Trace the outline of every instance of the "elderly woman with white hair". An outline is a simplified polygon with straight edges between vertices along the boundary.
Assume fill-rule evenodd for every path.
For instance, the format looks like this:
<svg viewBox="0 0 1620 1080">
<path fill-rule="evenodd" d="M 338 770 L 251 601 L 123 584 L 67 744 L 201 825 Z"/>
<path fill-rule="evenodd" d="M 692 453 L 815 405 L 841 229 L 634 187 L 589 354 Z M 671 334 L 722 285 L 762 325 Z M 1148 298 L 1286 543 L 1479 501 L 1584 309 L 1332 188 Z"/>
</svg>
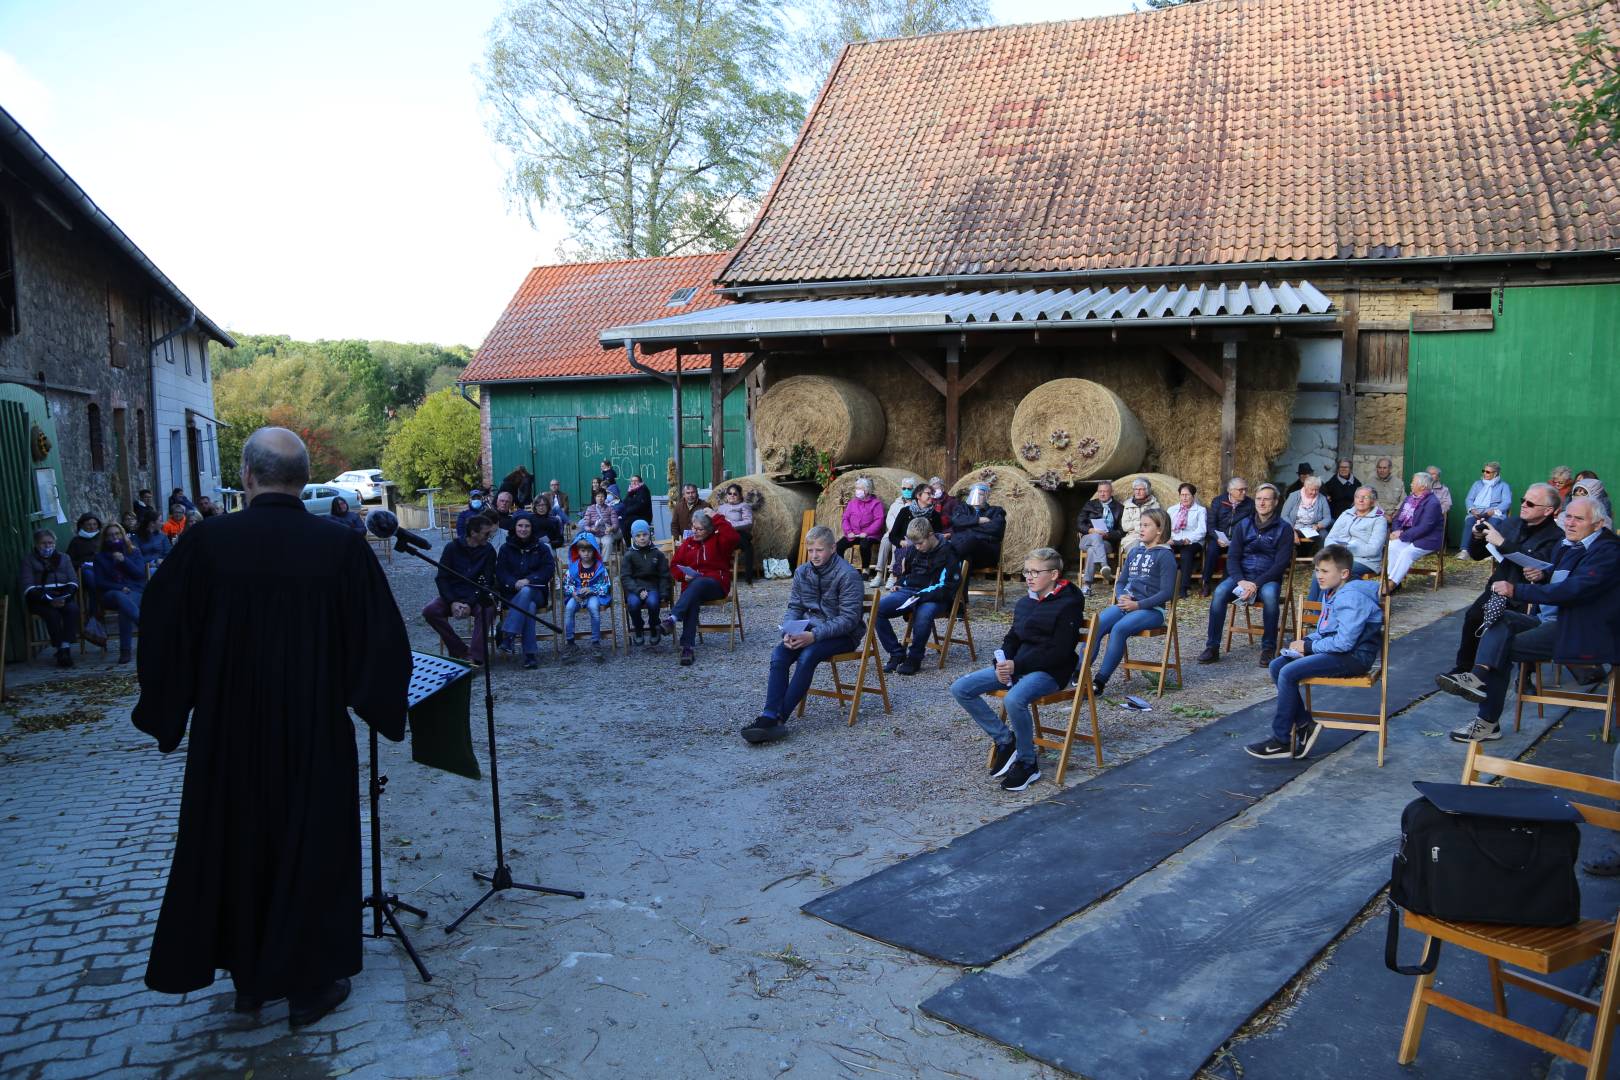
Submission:
<svg viewBox="0 0 1620 1080">
<path fill-rule="evenodd" d="M 1386 594 L 1399 589 L 1404 578 L 1417 560 L 1441 549 L 1444 542 L 1444 516 L 1438 500 L 1432 493 L 1432 480 L 1427 472 L 1417 472 L 1411 477 L 1409 493 L 1391 521 L 1388 565 L 1384 590 Z"/>
<path fill-rule="evenodd" d="M 1312 553 L 1320 546 L 1322 537 L 1334 525 L 1329 500 L 1321 492 L 1323 483 L 1321 478 L 1313 474 L 1302 478 L 1302 486 L 1286 498 L 1282 513 L 1283 518 L 1306 543 L 1302 545 L 1296 539 L 1296 557 Z"/>
<path fill-rule="evenodd" d="M 845 558 L 852 547 L 859 547 L 863 569 L 869 573 L 875 573 L 878 567 L 877 546 L 885 534 L 885 507 L 874 495 L 871 479 L 863 476 L 855 481 L 853 494 L 844 508 L 841 519 L 842 536 L 836 543 L 836 555 Z"/>
<path fill-rule="evenodd" d="M 1140 525 L 1144 511 L 1163 508 L 1152 491 L 1151 483 L 1147 478 L 1139 476 L 1131 481 L 1132 495 L 1124 502 L 1121 518 L 1122 539 L 1119 544 L 1120 564 L 1124 564 L 1131 549 L 1143 542 Z"/>
</svg>

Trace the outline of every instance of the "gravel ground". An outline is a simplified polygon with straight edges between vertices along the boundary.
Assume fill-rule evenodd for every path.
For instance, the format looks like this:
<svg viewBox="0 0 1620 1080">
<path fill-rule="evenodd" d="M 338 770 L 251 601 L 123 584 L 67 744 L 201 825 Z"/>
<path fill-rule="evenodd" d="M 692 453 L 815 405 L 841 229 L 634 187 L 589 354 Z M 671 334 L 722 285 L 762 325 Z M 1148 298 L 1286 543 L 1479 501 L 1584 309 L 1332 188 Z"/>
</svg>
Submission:
<svg viewBox="0 0 1620 1080">
<path fill-rule="evenodd" d="M 581 1077 L 920 1075 L 1027 1077 L 1052 1073 L 1018 1054 L 919 1016 L 916 1003 L 954 978 L 957 970 L 861 938 L 798 913 L 800 903 L 1053 793 L 1050 776 L 1019 795 L 1002 793 L 984 772 L 985 738 L 947 696 L 949 681 L 978 666 L 955 647 L 944 670 L 891 678 L 892 714 L 870 697 L 852 728 L 832 701 L 814 699 L 788 740 L 750 748 L 736 734 L 759 707 L 770 644 L 789 591 L 786 581 L 740 586 L 749 641 L 729 651 L 722 635 L 699 647 L 697 665 L 680 669 L 670 646 L 564 665 L 543 645 L 541 669 L 527 673 L 503 657 L 494 669 L 507 857 L 518 879 L 585 890 L 585 901 L 510 892 L 495 897 L 452 936 L 440 928 L 481 894 L 470 874 L 493 863 L 487 785 L 409 765 L 404 749 L 386 747 L 383 766 L 391 775 L 385 806 L 389 886 L 432 914 L 413 934 L 436 979 L 426 986 L 409 973 L 408 1017 L 418 1030 L 448 1030 L 466 1071 Z M 1182 609 L 1185 685 L 1144 715 L 1106 705 L 1101 713 L 1105 759 L 1111 767 L 1166 743 L 1272 691 L 1255 649 L 1241 645 L 1219 665 L 1198 666 L 1206 606 L 1195 599 Z M 1460 562 L 1440 592 L 1411 587 L 1396 600 L 1396 631 L 1402 634 L 1472 600 L 1485 568 Z M 398 555 L 387 569 L 418 649 L 433 651 L 438 641 L 415 613 L 434 595 L 430 568 Z M 977 601 L 973 626 L 982 664 L 998 644 L 1008 620 Z M 78 681 L 30 664 L 13 670 L 45 703 Z M 1082 783 L 1097 773 L 1087 752 L 1076 752 L 1067 782 Z M 127 722 L 128 693 L 105 708 L 108 722 Z M 482 761 L 484 738 L 475 695 L 473 739 Z"/>
</svg>

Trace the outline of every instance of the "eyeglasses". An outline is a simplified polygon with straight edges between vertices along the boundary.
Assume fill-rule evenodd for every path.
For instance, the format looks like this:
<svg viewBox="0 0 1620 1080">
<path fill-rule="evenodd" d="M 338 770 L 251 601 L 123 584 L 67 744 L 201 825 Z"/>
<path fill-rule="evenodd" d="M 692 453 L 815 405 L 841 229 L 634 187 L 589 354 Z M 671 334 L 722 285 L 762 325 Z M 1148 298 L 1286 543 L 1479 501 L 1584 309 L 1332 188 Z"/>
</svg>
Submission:
<svg viewBox="0 0 1620 1080">
<path fill-rule="evenodd" d="M 1022 577 L 1026 579 L 1034 578 L 1046 574 L 1059 572 L 1060 568 L 1053 568 L 1034 570 L 1026 569 L 1022 570 Z"/>
<path fill-rule="evenodd" d="M 1497 471 L 1490 469 L 1482 469 L 1482 475 L 1487 476 L 1492 476 L 1497 475 Z"/>
<path fill-rule="evenodd" d="M 1551 508 L 1551 504 L 1543 504 L 1537 503 L 1528 498 L 1526 498 L 1521 500 L 1521 506 L 1533 508 Z"/>
</svg>

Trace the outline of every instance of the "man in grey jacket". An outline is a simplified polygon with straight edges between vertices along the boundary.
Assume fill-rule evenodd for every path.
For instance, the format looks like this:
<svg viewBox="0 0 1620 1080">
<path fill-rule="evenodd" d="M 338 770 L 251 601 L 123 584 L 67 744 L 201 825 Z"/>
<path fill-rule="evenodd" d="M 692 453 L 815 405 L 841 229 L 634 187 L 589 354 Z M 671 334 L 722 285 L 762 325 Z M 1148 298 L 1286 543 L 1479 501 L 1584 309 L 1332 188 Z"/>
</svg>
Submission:
<svg viewBox="0 0 1620 1080">
<path fill-rule="evenodd" d="M 785 723 L 809 690 L 817 665 L 828 657 L 857 650 L 864 627 L 862 600 L 865 588 L 858 571 L 835 552 L 836 538 L 830 528 L 817 525 L 806 534 L 806 562 L 795 570 L 781 641 L 772 652 L 765 704 L 756 720 L 740 732 L 749 744 L 763 744 L 783 738 L 788 733 Z"/>
</svg>

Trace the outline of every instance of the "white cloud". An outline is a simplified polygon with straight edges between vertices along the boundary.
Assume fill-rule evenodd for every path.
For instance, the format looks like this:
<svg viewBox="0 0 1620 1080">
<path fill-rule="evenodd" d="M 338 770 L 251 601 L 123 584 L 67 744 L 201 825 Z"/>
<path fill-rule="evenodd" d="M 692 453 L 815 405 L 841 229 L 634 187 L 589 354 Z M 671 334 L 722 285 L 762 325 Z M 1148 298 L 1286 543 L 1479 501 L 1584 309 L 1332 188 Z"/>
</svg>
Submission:
<svg viewBox="0 0 1620 1080">
<path fill-rule="evenodd" d="M 0 50 L 0 105 L 25 127 L 37 136 L 41 131 L 50 127 L 54 117 L 52 96 L 45 84 L 33 77 L 15 57 L 4 50 Z"/>
</svg>

